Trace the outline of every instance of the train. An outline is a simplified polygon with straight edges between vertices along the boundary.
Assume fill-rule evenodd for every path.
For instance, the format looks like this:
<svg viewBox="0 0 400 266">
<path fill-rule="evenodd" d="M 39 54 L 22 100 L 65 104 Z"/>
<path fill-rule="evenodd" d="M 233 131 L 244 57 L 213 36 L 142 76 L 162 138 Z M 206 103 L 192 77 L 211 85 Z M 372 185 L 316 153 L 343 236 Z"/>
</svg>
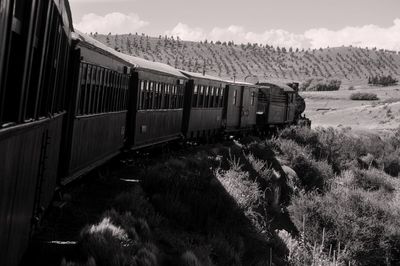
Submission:
<svg viewBox="0 0 400 266">
<path fill-rule="evenodd" d="M 179 70 L 165 64 L 149 61 L 121 53 L 74 29 L 71 16 L 71 10 L 67 0 L 52 0 L 46 1 L 2 0 L 0 4 L 0 265 L 17 265 L 21 262 L 29 242 L 53 199 L 55 192 L 119 154 L 124 150 L 134 150 L 178 140 L 185 141 L 214 139 L 222 135 L 240 134 L 247 132 L 266 132 L 274 128 L 286 126 L 298 122 L 305 107 L 304 101 L 298 94 L 296 84 L 277 84 L 266 81 L 255 84 L 233 81 L 200 73 Z"/>
</svg>

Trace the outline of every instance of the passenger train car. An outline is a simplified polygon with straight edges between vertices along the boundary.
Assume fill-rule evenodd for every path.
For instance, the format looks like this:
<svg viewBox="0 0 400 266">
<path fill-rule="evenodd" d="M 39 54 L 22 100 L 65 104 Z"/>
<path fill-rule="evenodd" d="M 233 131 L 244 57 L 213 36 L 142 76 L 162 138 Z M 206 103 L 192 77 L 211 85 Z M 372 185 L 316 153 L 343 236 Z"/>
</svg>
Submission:
<svg viewBox="0 0 400 266">
<path fill-rule="evenodd" d="M 33 1 L 13 0 L 1 0 L 0 6 L 0 265 L 18 265 L 37 226 L 52 200 L 54 192 L 120 153 L 122 149 L 134 150 L 174 140 L 209 139 L 223 135 L 247 132 L 283 126 L 295 122 L 305 106 L 295 109 L 300 96 L 289 86 L 265 82 L 257 84 L 235 82 L 211 76 L 177 70 L 170 66 L 122 54 L 73 29 L 69 5 L 66 0 Z"/>
<path fill-rule="evenodd" d="M 65 94 L 69 87 L 70 59 L 72 44 L 70 36 L 73 29 L 68 1 L 60 0 L 43 1 L 1 0 L 0 5 L 0 265 L 17 265 L 24 253 L 29 239 L 41 216 L 51 201 L 57 183 L 58 166 L 63 128 L 63 122 L 66 117 Z"/>
</svg>

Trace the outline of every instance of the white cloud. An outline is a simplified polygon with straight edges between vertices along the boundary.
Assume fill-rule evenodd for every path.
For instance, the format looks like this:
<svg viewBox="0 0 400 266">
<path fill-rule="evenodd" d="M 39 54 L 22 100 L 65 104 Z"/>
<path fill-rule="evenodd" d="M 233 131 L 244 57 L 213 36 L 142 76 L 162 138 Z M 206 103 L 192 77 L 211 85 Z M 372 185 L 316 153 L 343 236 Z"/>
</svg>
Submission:
<svg viewBox="0 0 400 266">
<path fill-rule="evenodd" d="M 375 47 L 392 50 L 396 50 L 400 51 L 400 19 L 395 19 L 392 26 L 384 28 L 374 25 L 367 25 L 359 27 L 348 27 L 335 31 L 330 30 L 323 28 L 310 29 L 302 34 L 296 34 L 280 29 L 267 30 L 260 33 L 246 31 L 244 27 L 232 25 L 225 28 L 216 27 L 208 32 L 201 28 L 192 28 L 184 23 L 179 23 L 171 30 L 164 33 L 170 35 L 178 36 L 182 39 L 196 41 L 204 40 L 223 41 L 233 41 L 236 43 L 259 43 L 279 46 L 305 48 L 335 47 L 344 45 L 348 46 L 350 45 L 364 47 Z"/>
<path fill-rule="evenodd" d="M 304 35 L 307 39 L 310 39 L 311 46 L 314 48 L 332 46 L 350 45 L 364 47 L 375 47 L 393 50 L 400 50 L 400 19 L 395 19 L 392 26 L 385 28 L 374 25 L 367 25 L 359 27 L 346 27 L 337 31 L 332 31 L 324 28 L 316 29 L 312 29 L 305 32 Z"/>
<path fill-rule="evenodd" d="M 293 34 L 283 30 L 271 30 L 261 33 L 247 32 L 244 27 L 233 25 L 225 28 L 215 27 L 210 32 L 206 32 L 203 28 L 192 28 L 187 25 L 179 22 L 172 30 L 164 32 L 166 33 L 164 34 L 178 36 L 184 40 L 198 41 L 206 39 L 210 41 L 233 41 L 236 43 L 257 43 L 268 44 L 276 46 L 281 46 L 304 47 L 306 41 L 304 36 Z"/>
<path fill-rule="evenodd" d="M 166 35 L 170 35 L 177 36 L 184 40 L 196 41 L 200 41 L 206 39 L 207 37 L 206 33 L 200 28 L 191 28 L 187 25 L 182 23 L 178 23 L 173 29 L 165 32 Z"/>
<path fill-rule="evenodd" d="M 106 34 L 110 32 L 114 34 L 131 33 L 149 24 L 149 23 L 140 19 L 138 15 L 131 13 L 127 15 L 119 12 L 113 12 L 115 13 L 110 13 L 103 16 L 98 15 L 93 13 L 87 14 L 82 17 L 81 21 L 74 25 L 74 27 L 83 32 L 89 33 L 90 32 L 95 32 L 102 33 Z M 86 0 L 84 1 L 90 1 Z"/>
</svg>

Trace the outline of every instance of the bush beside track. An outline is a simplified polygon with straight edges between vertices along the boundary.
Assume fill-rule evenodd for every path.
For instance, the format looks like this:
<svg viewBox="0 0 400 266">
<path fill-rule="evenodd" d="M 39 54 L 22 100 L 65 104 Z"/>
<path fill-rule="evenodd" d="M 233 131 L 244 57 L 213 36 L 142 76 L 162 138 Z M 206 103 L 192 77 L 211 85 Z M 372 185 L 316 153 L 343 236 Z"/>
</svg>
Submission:
<svg viewBox="0 0 400 266">
<path fill-rule="evenodd" d="M 268 265 L 272 261 L 273 265 L 310 265 L 314 263 L 326 265 L 365 265 L 371 262 L 377 265 L 398 263 L 400 246 L 399 231 L 400 211 L 398 202 L 400 191 L 399 170 L 400 130 L 384 136 L 368 135 L 356 135 L 348 129 L 312 129 L 291 127 L 280 132 L 279 136 L 263 142 L 257 139 L 242 139 L 241 143 L 200 147 L 189 154 L 182 154 L 160 161 L 142 169 L 140 173 L 134 168 L 126 167 L 116 175 L 131 178 L 139 178 L 141 182 L 116 197 L 105 212 L 93 223 L 82 230 L 77 247 L 82 255 L 80 259 L 67 257 L 62 265 L 130 265 Z"/>
</svg>

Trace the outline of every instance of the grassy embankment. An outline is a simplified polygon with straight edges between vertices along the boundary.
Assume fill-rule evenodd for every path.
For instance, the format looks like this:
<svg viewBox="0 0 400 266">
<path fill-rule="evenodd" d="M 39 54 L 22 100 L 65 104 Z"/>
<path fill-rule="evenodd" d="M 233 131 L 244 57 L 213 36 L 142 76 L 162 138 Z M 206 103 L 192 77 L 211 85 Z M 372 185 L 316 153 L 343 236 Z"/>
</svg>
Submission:
<svg viewBox="0 0 400 266">
<path fill-rule="evenodd" d="M 400 133 L 380 137 L 373 135 L 357 136 L 346 130 L 320 129 L 316 130 L 289 128 L 280 133 L 280 137 L 264 142 L 258 141 L 244 145 L 223 146 L 219 145 L 207 150 L 200 150 L 193 155 L 171 159 L 152 166 L 140 173 L 141 183 L 133 189 L 118 196 L 110 210 L 105 212 L 98 222 L 88 226 L 82 230 L 78 246 L 81 256 L 74 261 L 81 260 L 83 264 L 63 262 L 63 265 L 285 265 L 393 265 L 398 262 L 400 246 L 400 183 L 397 177 L 400 170 Z M 293 224 L 281 214 L 287 212 Z"/>
</svg>

